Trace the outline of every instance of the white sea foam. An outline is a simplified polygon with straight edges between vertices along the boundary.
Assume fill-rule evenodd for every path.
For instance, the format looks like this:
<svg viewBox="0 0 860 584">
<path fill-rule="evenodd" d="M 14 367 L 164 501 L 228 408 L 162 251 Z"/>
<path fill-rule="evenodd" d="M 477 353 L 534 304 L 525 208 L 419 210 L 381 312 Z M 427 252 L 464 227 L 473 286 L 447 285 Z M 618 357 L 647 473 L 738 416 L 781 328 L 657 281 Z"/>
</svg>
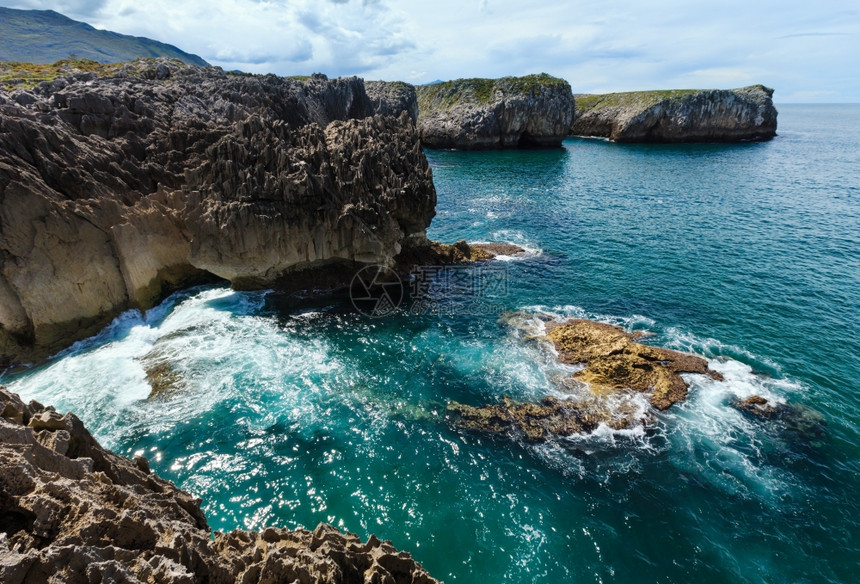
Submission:
<svg viewBox="0 0 860 584">
<path fill-rule="evenodd" d="M 77 343 L 46 364 L 10 380 L 9 388 L 27 399 L 34 399 L 55 405 L 58 409 L 75 411 L 111 446 L 124 431 L 164 431 L 187 419 L 204 415 L 221 404 L 236 399 L 254 409 L 268 402 L 277 404 L 277 412 L 291 411 L 295 419 L 307 419 L 322 416 L 312 404 L 314 394 L 327 391 L 321 378 L 339 366 L 322 340 L 297 339 L 285 332 L 274 317 L 258 316 L 266 296 L 265 292 L 249 293 L 217 288 L 177 294 L 144 315 L 136 311 L 124 312 L 96 336 Z M 151 387 L 146 378 L 146 362 L 166 363 L 179 378 L 182 388 L 166 400 L 150 400 Z M 263 425 L 277 416 L 259 415 Z M 311 318 L 311 312 L 298 317 Z M 275 393 L 278 399 L 265 399 Z"/>
<path fill-rule="evenodd" d="M 500 254 L 495 256 L 493 260 L 506 262 L 523 260 L 541 256 L 543 252 L 542 248 L 519 231 L 509 230 L 500 230 L 492 233 L 492 241 L 478 241 L 474 243 L 482 244 L 497 243 L 502 242 L 516 245 L 522 248 L 525 253 L 516 255 L 508 255 Z"/>
<path fill-rule="evenodd" d="M 687 400 L 665 412 L 655 412 L 642 394 L 619 394 L 612 409 L 635 408 L 637 418 L 653 416 L 657 424 L 649 428 L 639 425 L 621 431 L 602 426 L 589 435 L 567 437 L 561 443 L 589 452 L 596 448 L 614 447 L 620 439 L 625 445 L 634 444 L 641 450 L 669 450 L 673 463 L 711 481 L 715 487 L 736 496 L 761 498 L 775 504 L 782 493 L 791 488 L 786 477 L 765 463 L 767 440 L 761 423 L 741 413 L 731 403 L 756 395 L 778 404 L 785 404 L 792 394 L 804 390 L 798 382 L 759 373 L 753 366 L 727 356 L 734 355 L 778 372 L 777 365 L 743 350 L 711 339 L 699 338 L 676 327 L 670 327 L 661 332 L 662 345 L 677 350 L 699 354 L 708 358 L 709 367 L 723 376 L 722 382 L 700 374 L 682 374 L 691 388 Z M 522 307 L 523 313 L 510 317 L 511 324 L 525 336 L 545 334 L 545 320 L 561 322 L 570 318 L 583 318 L 620 326 L 626 330 L 654 330 L 658 325 L 652 319 L 639 315 L 624 316 L 596 314 L 577 306 L 533 306 Z M 553 366 L 544 362 L 546 369 Z"/>
</svg>

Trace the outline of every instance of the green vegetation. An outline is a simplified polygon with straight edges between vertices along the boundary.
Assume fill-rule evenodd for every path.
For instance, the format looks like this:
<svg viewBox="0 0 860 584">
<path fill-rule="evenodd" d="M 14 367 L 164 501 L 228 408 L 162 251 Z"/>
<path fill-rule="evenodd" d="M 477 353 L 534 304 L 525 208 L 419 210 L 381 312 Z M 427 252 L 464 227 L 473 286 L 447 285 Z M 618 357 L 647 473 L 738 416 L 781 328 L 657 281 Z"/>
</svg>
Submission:
<svg viewBox="0 0 860 584">
<path fill-rule="evenodd" d="M 24 89 L 29 89 L 45 81 L 51 81 L 61 76 L 81 72 L 94 72 L 103 74 L 108 67 L 118 69 L 117 65 L 105 65 L 89 59 L 63 59 L 51 64 L 45 64 L 14 62 L 0 62 L 0 85 L 10 90 L 15 88 Z"/>
<path fill-rule="evenodd" d="M 177 47 L 142 37 L 134 37 L 96 29 L 87 24 L 70 19 L 54 11 L 18 10 L 0 7 L 0 61 L 48 64 L 73 55 L 77 59 L 88 59 L 101 63 L 112 63 L 133 61 L 138 58 L 157 57 L 176 58 L 189 65 L 205 66 L 209 64 L 199 57 L 182 51 Z"/>
<path fill-rule="evenodd" d="M 0 62 L 0 87 L 7 90 L 20 89 L 31 89 L 43 82 L 78 73 L 94 72 L 100 77 L 106 77 L 117 74 L 125 65 L 132 65 L 132 74 L 155 61 L 155 58 L 139 59 L 130 63 L 115 63 L 107 64 L 88 59 L 73 59 L 62 59 L 52 64 L 46 64 L 15 62 Z M 181 61 L 173 59 L 172 63 L 182 67 L 187 66 Z"/>
<path fill-rule="evenodd" d="M 505 77 L 498 79 L 472 78 L 466 79 L 460 79 L 416 87 L 420 111 L 441 110 L 446 110 L 460 103 L 487 104 L 504 95 L 534 95 L 546 88 L 566 88 L 569 92 L 569 86 L 565 80 L 554 77 L 544 73 L 517 77 Z"/>
<path fill-rule="evenodd" d="M 671 90 L 658 90 L 625 92 L 602 94 L 575 94 L 576 110 L 580 113 L 595 109 L 604 109 L 620 107 L 646 108 L 661 102 L 684 99 L 689 96 L 716 90 L 698 89 L 675 89 Z M 743 88 L 747 90 L 768 89 L 760 85 Z"/>
<path fill-rule="evenodd" d="M 405 82 L 399 81 L 378 81 L 368 80 L 364 83 L 384 83 L 389 91 L 409 91 L 412 85 Z"/>
<path fill-rule="evenodd" d="M 603 94 L 589 94 L 575 95 L 576 109 L 581 112 L 587 111 L 596 108 L 602 109 L 616 107 L 648 107 L 667 100 L 681 98 L 698 93 L 703 90 L 687 89 L 680 89 L 676 90 L 659 90 L 626 92 Z"/>
</svg>

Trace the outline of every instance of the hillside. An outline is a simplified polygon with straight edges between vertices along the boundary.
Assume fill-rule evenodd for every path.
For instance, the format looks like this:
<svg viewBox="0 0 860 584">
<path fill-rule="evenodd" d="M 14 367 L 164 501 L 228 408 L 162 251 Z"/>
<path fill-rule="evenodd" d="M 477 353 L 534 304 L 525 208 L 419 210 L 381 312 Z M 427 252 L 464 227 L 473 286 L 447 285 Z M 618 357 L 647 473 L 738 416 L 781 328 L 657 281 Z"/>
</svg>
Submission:
<svg viewBox="0 0 860 584">
<path fill-rule="evenodd" d="M 19 10 L 0 7 L 0 61 L 39 63 L 53 63 L 72 55 L 80 59 L 89 59 L 103 63 L 113 63 L 148 57 L 166 57 L 178 59 L 190 65 L 205 66 L 209 64 L 198 56 L 187 53 L 174 46 L 142 37 L 135 37 L 97 29 L 85 23 L 76 21 L 53 11 Z"/>
</svg>

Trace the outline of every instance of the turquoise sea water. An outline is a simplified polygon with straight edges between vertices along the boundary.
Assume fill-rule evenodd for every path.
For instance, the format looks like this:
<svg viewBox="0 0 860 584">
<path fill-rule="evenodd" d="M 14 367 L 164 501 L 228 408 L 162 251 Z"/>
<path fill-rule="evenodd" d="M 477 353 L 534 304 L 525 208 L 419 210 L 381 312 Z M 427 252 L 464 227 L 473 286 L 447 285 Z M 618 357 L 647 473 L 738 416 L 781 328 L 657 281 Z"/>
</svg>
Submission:
<svg viewBox="0 0 860 584">
<path fill-rule="evenodd" d="M 474 153 L 428 152 L 440 198 L 431 238 L 518 242 L 529 250 L 527 258 L 493 264 L 495 285 L 435 293 L 437 313 L 401 313 L 377 320 L 361 316 L 343 296 L 298 303 L 271 293 L 238 293 L 222 287 L 184 291 L 145 315 L 126 313 L 95 338 L 79 343 L 47 364 L 0 380 L 22 395 L 77 412 L 105 445 L 122 454 L 147 454 L 155 471 L 203 498 L 213 529 L 310 526 L 324 520 L 364 536 L 374 532 L 413 554 L 435 576 L 447 582 L 855 582 L 860 575 L 860 316 L 860 106 L 781 106 L 779 136 L 771 142 L 733 145 L 621 145 L 571 138 L 560 150 Z M 651 427 L 536 444 L 460 431 L 444 421 L 444 405 L 452 400 L 475 405 L 495 402 L 505 393 L 521 400 L 563 394 L 555 379 L 566 370 L 524 330 L 493 313 L 505 310 L 584 316 L 656 333 L 648 342 L 704 355 L 726 377 L 723 383 L 692 374 L 689 401 L 657 416 Z M 732 398 L 760 394 L 797 409 L 807 424 L 754 420 L 730 407 Z M 180 386 L 158 399 L 150 399 L 141 359 L 169 364 L 181 379 Z"/>
</svg>

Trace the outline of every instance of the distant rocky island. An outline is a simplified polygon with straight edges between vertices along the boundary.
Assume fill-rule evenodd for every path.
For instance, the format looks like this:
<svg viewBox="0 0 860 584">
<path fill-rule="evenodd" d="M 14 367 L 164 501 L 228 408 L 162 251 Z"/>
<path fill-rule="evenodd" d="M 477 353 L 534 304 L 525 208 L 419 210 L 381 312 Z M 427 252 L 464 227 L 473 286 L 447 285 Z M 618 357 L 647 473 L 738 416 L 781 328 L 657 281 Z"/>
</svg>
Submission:
<svg viewBox="0 0 860 584">
<path fill-rule="evenodd" d="M 189 65 L 207 66 L 207 62 L 197 55 L 189 54 L 174 46 L 143 37 L 135 37 L 97 29 L 85 23 L 73 20 L 52 10 L 22 10 L 0 7 L 0 61 L 39 64 L 50 64 L 62 59 L 88 59 L 101 63 L 115 63 L 150 57 L 164 57 L 177 59 Z"/>
<path fill-rule="evenodd" d="M 617 142 L 724 142 L 766 140 L 775 137 L 777 128 L 777 112 L 772 102 L 773 89 L 758 85 L 732 90 L 686 90 L 646 91 L 592 95 L 582 94 L 576 95 L 576 112 L 570 131 L 574 136 L 602 137 Z"/>
<path fill-rule="evenodd" d="M 673 90 L 599 94 L 573 94 L 568 82 L 545 74 L 520 77 L 461 79 L 413 87 L 400 82 L 372 82 L 378 104 L 386 104 L 389 112 L 406 111 L 416 119 L 422 146 L 429 148 L 471 150 L 547 147 L 560 147 L 562 140 L 569 136 L 606 138 L 615 142 L 734 142 L 769 140 L 777 134 L 777 112 L 772 100 L 773 90 L 760 85 L 731 90 Z"/>
<path fill-rule="evenodd" d="M 521 147 L 560 147 L 562 141 L 568 134 L 573 114 L 574 100 L 570 85 L 564 80 L 544 74 L 521 77 L 507 77 L 499 79 L 462 79 L 417 87 L 418 105 L 418 128 L 423 146 L 431 148 L 486 149 Z"/>
</svg>

